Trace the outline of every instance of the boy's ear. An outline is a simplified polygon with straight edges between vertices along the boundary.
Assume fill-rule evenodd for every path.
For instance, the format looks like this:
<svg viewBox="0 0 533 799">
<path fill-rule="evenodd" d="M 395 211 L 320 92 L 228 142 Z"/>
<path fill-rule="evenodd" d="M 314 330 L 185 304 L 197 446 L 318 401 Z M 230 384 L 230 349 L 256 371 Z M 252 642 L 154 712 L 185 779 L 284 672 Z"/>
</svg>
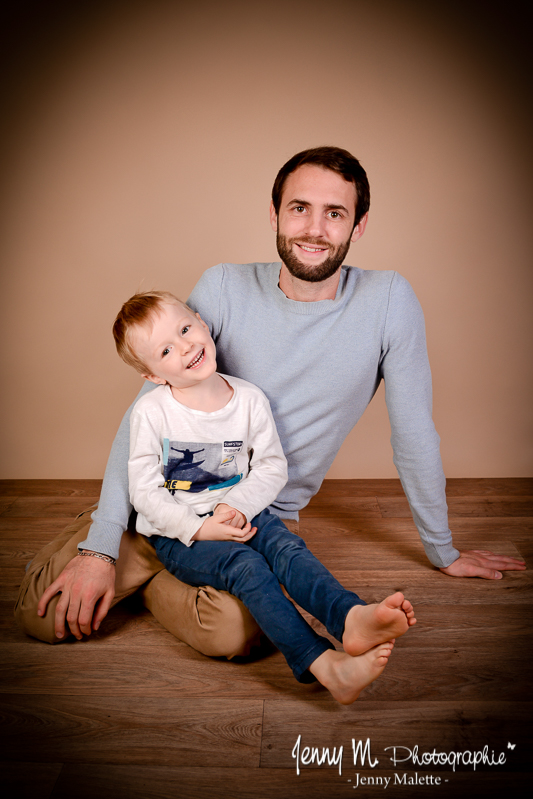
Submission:
<svg viewBox="0 0 533 799">
<path fill-rule="evenodd" d="M 196 312 L 195 315 L 196 317 L 204 328 L 208 330 L 209 329 L 207 324 L 204 322 L 199 313 Z"/>
<path fill-rule="evenodd" d="M 161 385 L 165 385 L 167 382 L 166 380 L 155 375 L 146 374 L 142 374 L 142 377 L 146 379 L 155 384 Z"/>
</svg>

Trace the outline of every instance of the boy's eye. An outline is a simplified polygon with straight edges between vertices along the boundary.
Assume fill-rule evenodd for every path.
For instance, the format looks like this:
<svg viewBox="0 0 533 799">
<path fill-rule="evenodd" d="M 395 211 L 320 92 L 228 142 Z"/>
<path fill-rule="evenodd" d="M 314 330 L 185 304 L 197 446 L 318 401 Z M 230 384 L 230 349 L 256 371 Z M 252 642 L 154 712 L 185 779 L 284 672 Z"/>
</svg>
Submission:
<svg viewBox="0 0 533 799">
<path fill-rule="evenodd" d="M 184 335 L 187 333 L 190 328 L 190 326 L 187 326 L 182 329 L 181 334 Z"/>
<path fill-rule="evenodd" d="M 168 347 L 164 349 L 162 353 L 162 357 L 166 356 L 170 351 L 170 347 L 169 349 Z"/>
</svg>

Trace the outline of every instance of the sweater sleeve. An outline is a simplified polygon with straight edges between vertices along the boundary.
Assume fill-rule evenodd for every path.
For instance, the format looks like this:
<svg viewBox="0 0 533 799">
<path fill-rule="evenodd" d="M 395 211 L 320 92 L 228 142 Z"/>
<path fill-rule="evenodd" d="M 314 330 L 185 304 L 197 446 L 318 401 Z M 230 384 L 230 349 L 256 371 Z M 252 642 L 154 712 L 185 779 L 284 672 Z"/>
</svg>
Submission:
<svg viewBox="0 0 533 799">
<path fill-rule="evenodd" d="M 439 449 L 440 440 L 432 419 L 432 399 L 431 376 L 427 354 L 424 319 L 421 307 L 409 283 L 395 272 L 390 289 L 389 304 L 383 339 L 381 369 L 385 384 L 386 400 L 391 426 L 391 442 L 394 454 L 393 458 L 428 558 L 436 567 L 447 567 L 459 557 L 459 552 L 453 546 L 448 523 L 444 476 Z"/>
<path fill-rule="evenodd" d="M 245 480 L 237 484 L 225 494 L 223 502 L 242 512 L 249 522 L 273 502 L 287 482 L 287 462 L 284 455 L 268 401 L 262 392 L 257 391 L 250 425 L 248 447 L 251 452 L 250 471 Z"/>
<path fill-rule="evenodd" d="M 113 443 L 107 464 L 97 509 L 92 514 L 92 523 L 86 540 L 78 544 L 79 549 L 88 549 L 117 558 L 119 554 L 120 543 L 123 532 L 127 529 L 129 518 L 132 508 L 129 497 L 127 466 L 129 453 L 130 423 L 130 416 L 133 408 L 140 397 L 156 387 L 155 384 L 146 381 L 135 400 L 125 413 Z"/>
<path fill-rule="evenodd" d="M 204 521 L 190 507 L 177 501 L 164 485 L 165 480 L 161 463 L 161 444 L 159 431 L 164 429 L 156 407 L 150 408 L 133 408 L 130 424 L 130 454 L 128 464 L 129 490 L 131 502 L 136 510 L 142 515 L 140 531 L 146 534 L 153 533 L 180 540 L 189 547 L 192 542 L 192 538 Z M 150 529 L 145 531 L 146 521 Z"/>
</svg>

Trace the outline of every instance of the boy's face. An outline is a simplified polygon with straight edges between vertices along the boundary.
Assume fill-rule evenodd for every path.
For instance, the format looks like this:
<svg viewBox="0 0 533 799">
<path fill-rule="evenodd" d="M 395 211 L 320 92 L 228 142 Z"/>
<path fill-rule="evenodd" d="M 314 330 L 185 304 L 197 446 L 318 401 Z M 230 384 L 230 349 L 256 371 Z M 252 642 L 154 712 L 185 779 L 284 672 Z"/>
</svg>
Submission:
<svg viewBox="0 0 533 799">
<path fill-rule="evenodd" d="M 149 373 L 142 375 L 154 383 L 163 384 L 167 383 L 176 388 L 183 389 L 196 385 L 216 372 L 216 349 L 206 324 L 201 319 L 198 314 L 194 315 L 187 309 L 180 305 L 165 303 L 154 315 L 151 326 L 135 326 L 131 331 L 131 345 L 138 356 L 148 367 Z"/>
</svg>

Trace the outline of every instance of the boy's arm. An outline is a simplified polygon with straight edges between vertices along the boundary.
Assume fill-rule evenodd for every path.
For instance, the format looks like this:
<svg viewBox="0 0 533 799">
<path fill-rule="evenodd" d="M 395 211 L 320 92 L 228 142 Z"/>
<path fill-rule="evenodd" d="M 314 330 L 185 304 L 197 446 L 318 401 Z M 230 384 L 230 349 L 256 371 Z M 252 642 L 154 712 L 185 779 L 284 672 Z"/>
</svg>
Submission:
<svg viewBox="0 0 533 799">
<path fill-rule="evenodd" d="M 79 640 L 83 634 L 89 635 L 93 629 L 97 630 L 108 611 L 115 593 L 115 567 L 99 558 L 91 557 L 75 557 L 67 565 L 56 580 L 43 593 L 38 606 L 38 615 L 44 615 L 49 602 L 55 594 L 62 593 L 56 608 L 55 619 L 55 630 L 57 638 L 63 638 L 68 629 Z M 131 510 L 127 480 L 127 465 L 129 446 L 129 424 L 131 412 L 139 397 L 156 386 L 147 381 L 123 418 L 113 444 L 106 469 L 98 509 L 92 514 L 93 522 L 86 540 L 79 544 L 79 548 L 97 552 L 117 559 L 122 534 L 127 527 Z"/>
<path fill-rule="evenodd" d="M 130 423 L 130 454 L 128 463 L 129 493 L 132 504 L 153 529 L 153 532 L 169 538 L 178 538 L 188 547 L 192 542 L 193 537 L 204 521 L 188 505 L 178 502 L 164 485 L 165 479 L 161 464 L 161 443 L 160 432 L 163 428 L 158 408 L 154 407 L 149 410 L 135 408 L 132 413 Z"/>
<path fill-rule="evenodd" d="M 236 509 L 249 521 L 273 502 L 287 481 L 287 462 L 284 455 L 268 401 L 260 390 L 256 389 L 254 393 L 248 442 L 248 447 L 253 451 L 250 463 L 250 470 L 248 476 L 228 491 L 223 498 L 222 504 Z"/>
</svg>

